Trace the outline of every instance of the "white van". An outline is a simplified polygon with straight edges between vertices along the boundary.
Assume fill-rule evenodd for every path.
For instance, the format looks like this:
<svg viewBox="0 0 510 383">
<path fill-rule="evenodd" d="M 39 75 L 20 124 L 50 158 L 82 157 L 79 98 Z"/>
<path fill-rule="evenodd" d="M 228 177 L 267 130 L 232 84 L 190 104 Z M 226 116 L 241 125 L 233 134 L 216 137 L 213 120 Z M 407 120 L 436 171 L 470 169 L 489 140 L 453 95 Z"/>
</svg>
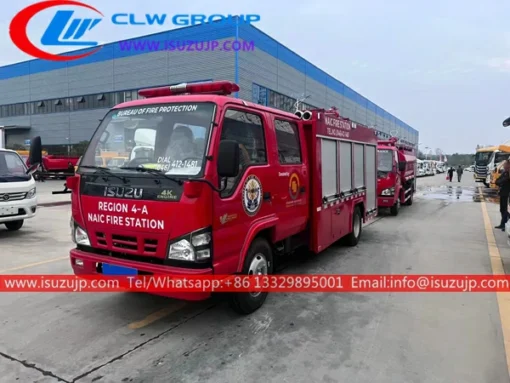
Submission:
<svg viewBox="0 0 510 383">
<path fill-rule="evenodd" d="M 28 169 L 26 165 L 18 153 L 14 151 L 5 149 L 0 149 L 0 224 L 4 224 L 10 231 L 18 230 L 23 226 L 24 220 L 35 216 L 37 207 L 36 184 L 32 174 L 37 169 L 37 165 Z"/>
</svg>

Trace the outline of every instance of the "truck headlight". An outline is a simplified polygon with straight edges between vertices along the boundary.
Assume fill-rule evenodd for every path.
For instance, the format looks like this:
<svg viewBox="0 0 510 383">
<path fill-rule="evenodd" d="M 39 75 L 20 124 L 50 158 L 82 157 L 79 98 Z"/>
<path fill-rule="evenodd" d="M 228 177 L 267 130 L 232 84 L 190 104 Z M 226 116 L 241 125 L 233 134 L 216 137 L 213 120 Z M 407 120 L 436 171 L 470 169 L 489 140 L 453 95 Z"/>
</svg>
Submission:
<svg viewBox="0 0 510 383">
<path fill-rule="evenodd" d="M 91 246 L 89 238 L 87 232 L 73 221 L 72 219 L 71 223 L 72 233 L 72 239 L 75 244 L 87 246 Z"/>
<path fill-rule="evenodd" d="M 168 259 L 175 260 L 193 262 L 202 262 L 211 258 L 211 247 L 212 237 L 210 229 L 202 229 L 179 238 L 172 242 L 169 247 L 168 254 Z"/>
<path fill-rule="evenodd" d="M 26 198 L 29 199 L 33 198 L 36 194 L 36 189 L 35 187 L 31 189 L 27 194 Z"/>
<path fill-rule="evenodd" d="M 386 196 L 390 196 L 394 195 L 395 188 L 393 187 L 391 188 L 389 188 L 382 191 L 381 195 Z"/>
</svg>

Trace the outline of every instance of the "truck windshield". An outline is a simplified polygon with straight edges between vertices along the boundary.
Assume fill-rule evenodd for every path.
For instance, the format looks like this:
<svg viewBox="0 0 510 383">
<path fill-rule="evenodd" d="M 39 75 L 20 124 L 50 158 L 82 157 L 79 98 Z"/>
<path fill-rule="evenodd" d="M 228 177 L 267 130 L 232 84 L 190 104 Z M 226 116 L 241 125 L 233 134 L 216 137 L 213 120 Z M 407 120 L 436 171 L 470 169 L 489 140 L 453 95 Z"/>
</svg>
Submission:
<svg viewBox="0 0 510 383">
<path fill-rule="evenodd" d="M 381 172 L 391 172 L 393 169 L 393 152 L 389 150 L 378 150 L 378 171 Z"/>
<path fill-rule="evenodd" d="M 27 169 L 25 165 L 18 154 L 13 152 L 4 151 L 0 151 L 0 180 L 7 178 L 14 178 L 18 179 L 29 180 L 30 176 L 25 173 Z"/>
<path fill-rule="evenodd" d="M 203 168 L 206 146 L 208 141 L 210 128 L 214 118 L 215 104 L 211 103 L 174 103 L 168 104 L 145 105 L 121 109 L 114 109 L 107 114 L 96 131 L 87 150 L 80 163 L 79 172 L 86 172 L 95 171 L 89 167 L 99 166 L 106 167 L 115 172 L 132 171 L 123 168 L 134 168 L 141 167 L 159 170 L 167 174 L 192 176 L 200 174 Z"/>
<path fill-rule="evenodd" d="M 495 154 L 495 158 L 494 163 L 497 164 L 498 164 L 506 160 L 510 157 L 510 153 L 500 152 L 499 152 Z"/>
<path fill-rule="evenodd" d="M 477 152 L 475 156 L 475 160 L 476 164 L 481 165 L 487 165 L 492 154 L 491 152 Z"/>
</svg>

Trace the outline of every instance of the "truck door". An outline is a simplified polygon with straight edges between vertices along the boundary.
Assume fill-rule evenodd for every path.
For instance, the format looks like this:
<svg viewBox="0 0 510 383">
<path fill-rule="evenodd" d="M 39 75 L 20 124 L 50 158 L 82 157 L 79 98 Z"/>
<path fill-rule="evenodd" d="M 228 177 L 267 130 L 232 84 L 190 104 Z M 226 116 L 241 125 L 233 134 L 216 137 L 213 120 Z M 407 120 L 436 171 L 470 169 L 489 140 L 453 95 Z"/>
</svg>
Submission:
<svg viewBox="0 0 510 383">
<path fill-rule="evenodd" d="M 223 180 L 221 186 L 226 185 L 222 193 L 213 193 L 214 264 L 221 261 L 222 269 L 215 269 L 215 273 L 231 273 L 236 271 L 239 263 L 240 255 L 248 233 L 255 220 L 260 221 L 269 216 L 273 216 L 275 212 L 273 198 L 275 191 L 274 176 L 269 165 L 268 146 L 267 138 L 271 137 L 264 114 L 245 108 L 236 105 L 225 109 L 220 122 L 220 140 L 234 140 L 238 142 L 241 153 L 241 163 L 239 176 Z"/>
<path fill-rule="evenodd" d="M 306 147 L 304 144 L 304 138 L 299 136 L 301 135 L 296 122 L 275 115 L 273 122 L 275 127 L 274 131 L 278 158 L 274 161 L 277 163 L 274 167 L 275 193 L 275 199 L 274 201 L 277 206 L 279 221 L 277 229 L 277 235 L 278 239 L 286 238 L 295 234 L 301 231 L 306 227 L 308 215 L 308 199 L 309 193 L 308 176 L 306 166 L 303 162 Z"/>
</svg>

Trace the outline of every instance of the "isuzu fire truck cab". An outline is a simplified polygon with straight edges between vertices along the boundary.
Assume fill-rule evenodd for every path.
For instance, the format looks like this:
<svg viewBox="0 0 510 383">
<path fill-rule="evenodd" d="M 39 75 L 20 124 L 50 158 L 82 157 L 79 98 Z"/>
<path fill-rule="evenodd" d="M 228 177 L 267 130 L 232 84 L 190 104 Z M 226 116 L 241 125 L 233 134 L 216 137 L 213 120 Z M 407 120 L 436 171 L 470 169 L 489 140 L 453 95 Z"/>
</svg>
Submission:
<svg viewBox="0 0 510 383">
<path fill-rule="evenodd" d="M 146 98 L 117 105 L 106 115 L 95 132 L 74 176 L 67 179 L 67 186 L 72 192 L 72 238 L 77 246 L 69 252 L 74 274 L 137 275 L 143 274 L 194 275 L 271 274 L 275 257 L 303 246 L 317 254 L 342 238 L 350 245 L 358 244 L 363 224 L 377 215 L 376 181 L 377 141 L 375 131 L 340 117 L 336 110 L 318 110 L 290 113 L 230 97 L 239 87 L 231 82 L 219 81 L 148 89 L 138 92 Z M 96 167 L 95 156 L 102 150 L 124 151 L 124 141 L 119 136 L 132 137 L 135 145 L 153 146 L 146 157 L 137 156 L 119 167 Z M 234 309 L 241 313 L 250 313 L 261 307 L 268 293 L 233 293 L 231 301 Z M 170 297 L 188 300 L 200 300 L 210 297 L 208 293 L 164 293 Z"/>
<path fill-rule="evenodd" d="M 402 204 L 408 205 L 412 205 L 413 201 L 413 196 L 416 189 L 417 167 L 417 160 L 414 154 L 414 149 L 409 146 L 399 144 L 397 138 L 394 137 L 388 140 L 378 142 L 378 165 L 377 169 L 378 175 L 378 208 L 389 208 L 392 215 L 396 216 Z"/>
</svg>

